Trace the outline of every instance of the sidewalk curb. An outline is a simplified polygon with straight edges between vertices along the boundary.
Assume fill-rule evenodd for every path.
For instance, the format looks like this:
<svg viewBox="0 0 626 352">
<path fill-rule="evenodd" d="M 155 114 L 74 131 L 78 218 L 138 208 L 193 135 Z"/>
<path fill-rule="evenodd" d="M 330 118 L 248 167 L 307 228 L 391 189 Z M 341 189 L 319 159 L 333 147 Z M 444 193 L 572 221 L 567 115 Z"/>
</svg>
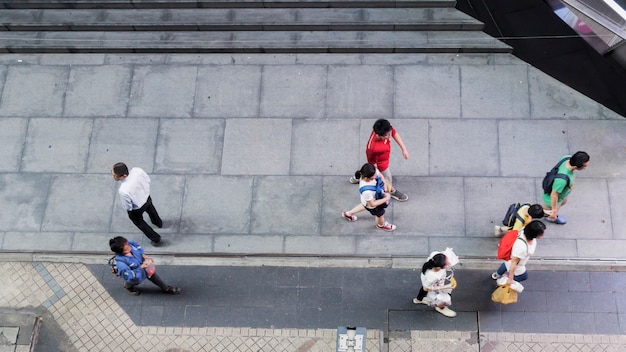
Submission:
<svg viewBox="0 0 626 352">
<path fill-rule="evenodd" d="M 151 253 L 150 255 L 163 265 L 222 266 L 276 266 L 299 267 L 332 267 L 355 268 L 380 268 L 403 269 L 420 268 L 426 259 L 419 256 L 398 256 L 380 257 L 299 255 L 293 256 L 277 255 L 227 254 L 186 253 L 182 254 L 170 253 Z M 588 258 L 584 259 L 558 258 L 549 259 L 533 258 L 528 264 L 529 269 L 536 271 L 597 271 L 620 272 L 626 271 L 626 260 L 618 260 L 614 258 Z M 1 262 L 56 262 L 94 264 L 105 264 L 113 253 L 91 252 L 54 252 L 0 251 L 2 257 Z M 498 266 L 500 261 L 494 258 L 466 258 L 460 257 L 460 262 L 455 269 L 482 270 L 490 270 Z"/>
</svg>

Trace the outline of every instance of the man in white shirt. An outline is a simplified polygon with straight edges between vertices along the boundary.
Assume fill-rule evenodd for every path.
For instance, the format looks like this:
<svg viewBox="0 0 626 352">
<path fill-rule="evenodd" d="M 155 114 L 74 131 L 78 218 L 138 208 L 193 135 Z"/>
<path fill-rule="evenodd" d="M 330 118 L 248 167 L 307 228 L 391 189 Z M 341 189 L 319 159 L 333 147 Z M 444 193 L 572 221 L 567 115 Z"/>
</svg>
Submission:
<svg viewBox="0 0 626 352">
<path fill-rule="evenodd" d="M 123 208 L 128 212 L 128 216 L 135 225 L 150 239 L 153 246 L 159 246 L 162 237 L 152 229 L 143 219 L 143 213 L 147 212 L 150 218 L 151 222 L 159 228 L 163 227 L 162 221 L 152 203 L 150 195 L 150 179 L 146 172 L 140 168 L 134 167 L 129 171 L 125 163 L 119 162 L 114 165 L 112 169 L 112 175 L 115 181 L 122 181 L 119 189 L 119 193 Z"/>
</svg>

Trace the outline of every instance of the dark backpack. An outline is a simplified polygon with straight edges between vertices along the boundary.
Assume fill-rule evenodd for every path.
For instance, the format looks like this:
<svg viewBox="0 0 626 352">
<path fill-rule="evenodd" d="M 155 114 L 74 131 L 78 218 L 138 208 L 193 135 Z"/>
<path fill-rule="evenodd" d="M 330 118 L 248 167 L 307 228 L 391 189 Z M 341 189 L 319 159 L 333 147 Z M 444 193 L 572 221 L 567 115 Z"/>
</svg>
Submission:
<svg viewBox="0 0 626 352">
<path fill-rule="evenodd" d="M 558 178 L 564 179 L 566 182 L 566 187 L 570 187 L 570 179 L 568 175 L 564 174 L 558 173 L 559 168 L 565 161 L 570 159 L 570 157 L 566 157 L 558 162 L 549 172 L 547 172 L 542 182 L 542 185 L 544 194 L 550 194 L 552 191 L 552 187 L 555 179 Z"/>
<path fill-rule="evenodd" d="M 501 259 L 507 261 L 511 259 L 512 249 L 513 245 L 518 239 L 524 242 L 528 246 L 527 242 L 523 238 L 519 237 L 519 230 L 510 230 L 502 237 L 499 243 L 496 258 Z"/>
<path fill-rule="evenodd" d="M 376 192 L 375 198 L 378 199 L 376 200 L 384 198 L 385 187 L 384 183 L 380 177 L 376 175 L 376 185 L 366 185 L 359 188 L 359 191 L 362 195 L 362 193 L 367 190 L 374 191 Z"/>
<path fill-rule="evenodd" d="M 515 221 L 519 219 L 524 225 L 525 223 L 523 217 L 521 217 L 518 213 L 519 209 L 524 206 L 530 206 L 530 204 L 528 203 L 521 203 L 517 202 L 519 203 L 514 203 L 510 205 L 502 222 L 503 225 L 506 226 L 510 228 L 514 226 L 515 222 Z"/>
</svg>

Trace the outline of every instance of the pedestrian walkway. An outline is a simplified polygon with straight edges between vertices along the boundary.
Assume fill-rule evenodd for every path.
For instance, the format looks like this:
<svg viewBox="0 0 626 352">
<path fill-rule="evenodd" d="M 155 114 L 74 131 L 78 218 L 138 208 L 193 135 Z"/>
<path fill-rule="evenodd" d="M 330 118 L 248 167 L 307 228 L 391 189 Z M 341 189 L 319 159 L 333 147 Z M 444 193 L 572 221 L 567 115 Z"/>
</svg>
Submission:
<svg viewBox="0 0 626 352">
<path fill-rule="evenodd" d="M 2 92 L 0 107 L 1 184 L 11 186 L 0 189 L 0 249 L 6 252 L 34 252 L 109 253 L 107 242 L 114 234 L 144 241 L 120 206 L 110 168 L 117 161 L 144 168 L 152 177 L 152 200 L 165 222 L 161 233 L 169 245 L 153 249 L 158 253 L 176 255 L 258 255 L 384 257 L 427 256 L 431 251 L 453 246 L 464 258 L 494 258 L 496 242 L 491 231 L 511 202 L 540 200 L 540 180 L 561 155 L 585 149 L 591 156 L 590 166 L 579 174 L 569 202 L 560 212 L 570 220 L 564 227 L 550 224 L 535 259 L 620 261 L 626 259 L 625 205 L 626 125 L 624 119 L 507 54 L 446 55 L 442 54 L 334 55 L 4 55 L 0 56 Z M 388 117 L 404 138 L 410 157 L 405 161 L 397 149 L 392 151 L 391 165 L 396 185 L 409 196 L 409 202 L 391 204 L 385 217 L 398 228 L 392 234 L 377 230 L 368 213 L 352 224 L 339 215 L 358 201 L 358 190 L 347 179 L 365 162 L 364 147 L 375 119 Z"/>
<path fill-rule="evenodd" d="M 453 319 L 443 317 L 429 308 L 412 304 L 419 272 L 404 269 L 257 267 L 208 267 L 160 266 L 158 270 L 166 280 L 182 287 L 183 294 L 173 297 L 150 289 L 150 283 L 141 284 L 141 296 L 129 296 L 105 265 L 87 265 L 75 263 L 1 262 L 0 268 L 5 274 L 0 279 L 3 289 L 0 304 L 24 311 L 36 311 L 43 316 L 44 321 L 36 351 L 104 351 L 112 348 L 137 351 L 333 351 L 336 345 L 336 327 L 354 324 L 366 325 L 368 351 L 568 351 L 626 351 L 625 319 L 626 310 L 620 300 L 626 290 L 624 273 L 564 272 L 533 272 L 517 305 L 503 307 L 489 302 L 489 291 L 494 287 L 488 271 L 456 271 L 459 287 L 453 298 L 453 307 L 461 314 Z"/>
</svg>

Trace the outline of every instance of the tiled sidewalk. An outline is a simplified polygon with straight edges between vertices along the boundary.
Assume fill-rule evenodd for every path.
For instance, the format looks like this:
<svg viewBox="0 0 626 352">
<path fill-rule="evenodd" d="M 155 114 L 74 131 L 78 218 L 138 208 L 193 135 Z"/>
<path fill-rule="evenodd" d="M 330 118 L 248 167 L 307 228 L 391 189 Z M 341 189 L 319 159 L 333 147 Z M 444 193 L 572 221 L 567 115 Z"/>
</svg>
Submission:
<svg viewBox="0 0 626 352">
<path fill-rule="evenodd" d="M 53 321 L 44 321 L 44 330 L 55 323 L 66 336 L 57 336 L 57 341 L 40 341 L 37 351 L 97 351 L 120 350 L 149 351 L 331 351 L 335 348 L 336 331 L 328 329 L 268 329 L 204 327 L 176 327 L 136 326 L 85 265 L 73 263 L 0 262 L 0 270 L 7 275 L 0 276 L 0 285 L 3 289 L 0 299 L 0 307 L 24 308 L 31 307 L 45 307 Z M 367 350 L 400 352 L 435 351 L 602 351 L 615 352 L 626 351 L 626 336 L 618 335 L 539 334 L 459 332 L 429 331 L 412 331 L 408 334 L 390 335 L 386 340 L 381 331 L 372 329 L 367 332 Z"/>
</svg>

